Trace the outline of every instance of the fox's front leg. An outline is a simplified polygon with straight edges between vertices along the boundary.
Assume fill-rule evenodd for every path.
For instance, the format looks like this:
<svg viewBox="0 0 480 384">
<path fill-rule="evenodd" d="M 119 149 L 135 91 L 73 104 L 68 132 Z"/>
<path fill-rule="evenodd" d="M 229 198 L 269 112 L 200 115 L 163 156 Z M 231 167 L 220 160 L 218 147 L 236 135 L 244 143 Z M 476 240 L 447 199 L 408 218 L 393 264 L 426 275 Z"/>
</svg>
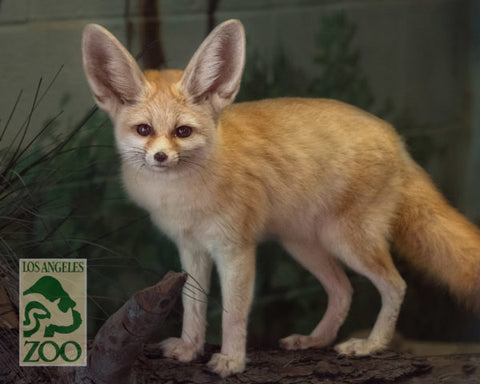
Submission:
<svg viewBox="0 0 480 384">
<path fill-rule="evenodd" d="M 212 371 L 223 377 L 236 373 L 242 372 L 245 368 L 246 352 L 247 321 L 253 295 L 255 274 L 255 247 L 251 246 L 238 249 L 230 249 L 221 254 L 216 257 L 216 261 L 220 278 L 222 293 L 223 310 L 222 323 L 222 345 L 221 352 L 213 355 L 208 365 Z"/>
<path fill-rule="evenodd" d="M 210 282 L 210 277 L 212 266 L 212 259 L 208 253 L 184 247 L 180 247 L 180 255 L 182 267 L 189 275 L 183 290 L 182 300 L 184 309 L 182 333 L 180 338 L 171 338 L 164 340 L 161 344 L 164 356 L 176 359 L 183 362 L 189 362 L 196 358 L 199 354 L 203 353 L 205 339 L 207 298 Z"/>
</svg>

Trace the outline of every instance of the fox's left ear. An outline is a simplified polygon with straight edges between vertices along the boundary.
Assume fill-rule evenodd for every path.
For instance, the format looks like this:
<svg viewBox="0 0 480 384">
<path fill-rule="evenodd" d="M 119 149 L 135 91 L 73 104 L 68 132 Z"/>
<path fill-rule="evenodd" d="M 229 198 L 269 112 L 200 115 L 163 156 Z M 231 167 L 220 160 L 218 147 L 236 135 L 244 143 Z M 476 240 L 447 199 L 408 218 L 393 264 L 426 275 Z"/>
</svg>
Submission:
<svg viewBox="0 0 480 384">
<path fill-rule="evenodd" d="M 216 27 L 204 41 L 195 53 L 184 72 L 180 85 L 181 89 L 192 102 L 196 103 L 209 102 L 218 114 L 224 107 L 232 103 L 240 88 L 241 79 L 245 62 L 245 34 L 241 22 L 237 20 L 229 20 Z"/>
<path fill-rule="evenodd" d="M 115 37 L 104 28 L 99 25 L 93 24 L 89 24 L 84 28 L 82 43 L 82 50 L 84 70 L 88 81 L 98 105 L 113 117 L 122 105 L 133 104 L 140 100 L 146 83 L 144 76 L 137 64 L 135 60 Z"/>
</svg>

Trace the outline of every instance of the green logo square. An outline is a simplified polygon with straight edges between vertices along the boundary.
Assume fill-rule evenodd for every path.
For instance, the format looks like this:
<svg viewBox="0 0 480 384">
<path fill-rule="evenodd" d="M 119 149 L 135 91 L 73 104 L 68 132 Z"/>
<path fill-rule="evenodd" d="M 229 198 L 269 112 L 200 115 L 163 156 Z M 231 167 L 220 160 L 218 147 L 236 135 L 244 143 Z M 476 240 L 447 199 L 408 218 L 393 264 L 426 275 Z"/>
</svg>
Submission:
<svg viewBox="0 0 480 384">
<path fill-rule="evenodd" d="M 41 365 L 86 366 L 86 259 L 20 259 L 20 341 L 20 366 Z"/>
</svg>

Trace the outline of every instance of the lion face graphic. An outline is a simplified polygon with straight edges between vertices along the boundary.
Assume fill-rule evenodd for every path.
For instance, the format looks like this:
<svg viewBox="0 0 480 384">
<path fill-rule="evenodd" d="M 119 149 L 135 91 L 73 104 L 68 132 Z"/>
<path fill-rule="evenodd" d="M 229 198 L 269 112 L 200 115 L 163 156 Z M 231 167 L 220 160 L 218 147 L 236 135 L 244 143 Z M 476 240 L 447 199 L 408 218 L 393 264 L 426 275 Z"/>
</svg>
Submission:
<svg viewBox="0 0 480 384">
<path fill-rule="evenodd" d="M 23 325 L 30 328 L 23 331 L 24 337 L 29 337 L 39 332 L 43 332 L 43 337 L 53 337 L 56 332 L 66 334 L 73 332 L 82 324 L 82 319 L 80 313 L 74 309 L 76 303 L 63 288 L 59 281 L 53 277 L 49 276 L 44 276 L 39 279 L 29 288 L 23 292 L 23 296 L 28 296 L 28 302 L 25 307 Z"/>
</svg>

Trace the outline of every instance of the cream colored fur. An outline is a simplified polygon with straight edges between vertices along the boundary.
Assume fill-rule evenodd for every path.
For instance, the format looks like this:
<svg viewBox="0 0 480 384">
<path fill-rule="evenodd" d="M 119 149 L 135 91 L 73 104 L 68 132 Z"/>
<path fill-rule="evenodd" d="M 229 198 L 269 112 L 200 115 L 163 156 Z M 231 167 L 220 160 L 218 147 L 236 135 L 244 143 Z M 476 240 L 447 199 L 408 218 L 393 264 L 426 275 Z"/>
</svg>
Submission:
<svg viewBox="0 0 480 384">
<path fill-rule="evenodd" d="M 446 203 L 428 178 L 411 159 L 393 128 L 387 123 L 357 108 L 334 100 L 289 98 L 232 104 L 240 85 L 245 55 L 243 26 L 233 19 L 222 24 L 213 31 L 196 52 L 185 71 L 148 71 L 142 74 L 133 59 L 113 36 L 100 26 L 88 25 L 84 31 L 83 54 L 86 75 L 98 104 L 109 114 L 115 125 L 115 136 L 122 163 L 123 180 L 131 199 L 149 212 L 154 223 L 177 243 L 184 269 L 207 291 L 213 263 L 217 266 L 222 288 L 223 306 L 223 339 L 221 352 L 212 356 L 209 367 L 223 377 L 245 369 L 247 319 L 253 295 L 256 245 L 266 237 L 278 239 L 295 259 L 319 279 L 328 293 L 329 305 L 323 318 L 310 335 L 293 335 L 280 340 L 282 348 L 293 349 L 328 346 L 333 342 L 349 311 L 352 289 L 340 263 L 368 277 L 381 293 L 382 307 L 372 332 L 367 339 L 351 339 L 336 346 L 337 352 L 350 355 L 365 355 L 384 349 L 391 339 L 406 287 L 391 260 L 389 244 L 393 241 L 422 269 L 430 271 L 460 297 L 473 300 L 480 262 L 480 237 L 477 229 Z M 165 355 L 188 362 L 202 352 L 205 339 L 205 299 L 202 294 L 183 297 L 184 319 L 182 337 L 167 339 L 162 345 Z M 153 128 L 151 135 L 141 136 L 136 130 L 143 123 Z M 191 135 L 181 138 L 175 129 L 182 126 L 192 127 Z M 168 158 L 158 161 L 157 153 L 163 153 Z"/>
</svg>

